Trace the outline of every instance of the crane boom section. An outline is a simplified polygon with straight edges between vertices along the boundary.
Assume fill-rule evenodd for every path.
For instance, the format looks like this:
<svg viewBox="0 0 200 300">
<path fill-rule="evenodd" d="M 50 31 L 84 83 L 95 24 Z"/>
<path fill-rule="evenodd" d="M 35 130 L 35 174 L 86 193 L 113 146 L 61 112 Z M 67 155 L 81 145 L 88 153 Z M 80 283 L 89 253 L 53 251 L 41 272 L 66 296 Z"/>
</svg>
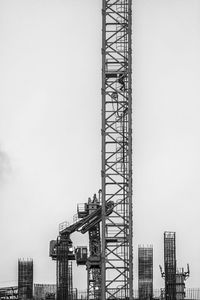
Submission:
<svg viewBox="0 0 200 300">
<path fill-rule="evenodd" d="M 79 231 L 83 234 L 85 233 L 97 224 L 101 222 L 102 216 L 102 208 L 101 205 L 98 209 L 87 216 L 81 219 L 80 220 L 64 229 L 65 230 L 60 231 L 60 235 L 69 235 L 75 232 L 75 231 Z M 111 201 L 109 201 L 106 205 L 106 215 L 108 215 L 112 212 L 114 205 L 115 204 Z"/>
</svg>

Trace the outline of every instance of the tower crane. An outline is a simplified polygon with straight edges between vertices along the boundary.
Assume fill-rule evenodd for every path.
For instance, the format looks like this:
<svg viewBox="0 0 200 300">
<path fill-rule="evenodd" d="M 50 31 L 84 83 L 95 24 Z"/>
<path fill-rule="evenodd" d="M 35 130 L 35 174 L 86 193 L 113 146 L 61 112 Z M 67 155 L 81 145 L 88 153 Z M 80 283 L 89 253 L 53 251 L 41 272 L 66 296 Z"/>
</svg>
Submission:
<svg viewBox="0 0 200 300">
<path fill-rule="evenodd" d="M 57 263 L 57 292 L 58 300 L 66 300 L 68 291 L 67 271 L 67 267 L 69 259 L 74 259 L 74 254 L 70 251 L 72 244 L 70 238 L 70 234 L 76 231 L 84 232 L 88 231 L 91 241 L 95 235 L 100 242 L 100 231 L 99 224 L 102 220 L 101 231 L 101 246 L 100 265 L 96 260 L 97 265 L 101 271 L 97 271 L 98 268 L 94 268 L 94 262 L 89 259 L 87 265 L 89 276 L 93 277 L 90 282 L 93 290 L 99 290 L 99 282 L 101 285 L 101 300 L 116 300 L 120 299 L 127 300 L 133 300 L 133 270 L 132 237 L 133 233 L 132 226 L 132 45 L 131 37 L 132 35 L 132 0 L 102 0 L 102 127 L 101 131 L 102 139 L 102 165 L 101 176 L 102 204 L 97 209 L 81 219 L 81 220 L 61 231 L 57 241 L 54 241 L 54 250 Z M 96 277 L 96 283 L 92 286 L 92 280 Z M 91 253 L 94 245 L 91 243 Z M 100 244 L 98 241 L 98 248 Z"/>
</svg>

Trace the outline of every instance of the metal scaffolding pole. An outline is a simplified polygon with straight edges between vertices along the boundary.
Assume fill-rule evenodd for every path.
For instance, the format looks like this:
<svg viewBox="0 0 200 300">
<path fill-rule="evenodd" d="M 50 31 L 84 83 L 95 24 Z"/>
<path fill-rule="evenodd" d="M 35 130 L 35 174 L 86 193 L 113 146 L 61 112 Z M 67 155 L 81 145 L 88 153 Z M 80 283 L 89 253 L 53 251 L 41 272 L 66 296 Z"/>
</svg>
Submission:
<svg viewBox="0 0 200 300">
<path fill-rule="evenodd" d="M 132 235 L 132 106 L 131 71 L 132 50 L 131 46 L 132 8 L 132 0 L 103 0 L 102 21 L 102 269 L 102 300 L 109 299 L 133 299 Z M 106 216 L 106 204 L 109 200 L 114 202 L 114 211 L 108 216 Z"/>
</svg>

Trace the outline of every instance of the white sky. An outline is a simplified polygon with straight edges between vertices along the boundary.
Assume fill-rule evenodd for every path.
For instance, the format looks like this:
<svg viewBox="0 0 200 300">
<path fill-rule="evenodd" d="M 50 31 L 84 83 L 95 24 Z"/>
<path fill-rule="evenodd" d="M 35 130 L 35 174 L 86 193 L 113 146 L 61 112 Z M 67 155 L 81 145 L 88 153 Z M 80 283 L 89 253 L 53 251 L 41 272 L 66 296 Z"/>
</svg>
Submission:
<svg viewBox="0 0 200 300">
<path fill-rule="evenodd" d="M 59 223 L 66 220 L 71 222 L 76 211 L 76 203 L 83 202 L 100 188 L 101 144 L 101 0 L 0 0 L 0 231 L 1 249 L 0 254 L 0 286 L 16 284 L 17 278 L 17 259 L 30 257 L 34 258 L 34 283 L 55 283 L 55 264 L 48 256 L 48 242 L 57 236 Z M 199 207 L 200 191 L 199 187 L 200 175 L 200 100 L 200 0 L 133 0 L 133 120 L 134 228 L 134 285 L 137 286 L 137 244 L 154 244 L 154 262 L 155 288 L 163 286 L 164 282 L 160 277 L 158 265 L 163 263 L 163 234 L 164 230 L 177 231 L 177 257 L 180 268 L 190 262 L 191 276 L 187 283 L 187 287 L 198 287 L 200 272 Z M 83 266 L 80 271 L 75 270 L 75 286 L 84 288 L 83 278 L 85 273 Z M 74 235 L 75 245 L 85 243 L 83 237 Z"/>
</svg>

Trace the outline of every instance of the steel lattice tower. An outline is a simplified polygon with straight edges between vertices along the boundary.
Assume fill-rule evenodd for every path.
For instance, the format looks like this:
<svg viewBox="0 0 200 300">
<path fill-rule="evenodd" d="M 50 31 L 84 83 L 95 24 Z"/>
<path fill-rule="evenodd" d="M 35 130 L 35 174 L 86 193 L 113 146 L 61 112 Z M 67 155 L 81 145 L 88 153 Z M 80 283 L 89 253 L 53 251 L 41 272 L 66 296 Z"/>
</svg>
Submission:
<svg viewBox="0 0 200 300">
<path fill-rule="evenodd" d="M 133 288 L 132 245 L 132 119 L 132 115 L 131 64 L 132 57 L 131 36 L 132 0 L 103 0 L 102 21 L 102 101 L 102 300 L 109 299 L 133 299 Z M 110 200 L 116 203 L 112 215 L 106 216 L 105 211 L 105 203 Z"/>
</svg>

